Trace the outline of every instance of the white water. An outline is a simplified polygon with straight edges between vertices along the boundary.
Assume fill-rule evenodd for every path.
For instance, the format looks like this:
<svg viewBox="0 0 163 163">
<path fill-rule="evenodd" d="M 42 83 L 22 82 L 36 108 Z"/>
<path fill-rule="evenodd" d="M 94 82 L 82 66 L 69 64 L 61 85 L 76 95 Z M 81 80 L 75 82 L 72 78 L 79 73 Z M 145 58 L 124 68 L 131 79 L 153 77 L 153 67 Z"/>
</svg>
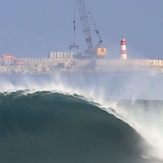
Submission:
<svg viewBox="0 0 163 163">
<path fill-rule="evenodd" d="M 163 122 L 163 109 L 162 111 L 163 105 L 158 107 L 160 107 L 161 108 L 157 108 L 153 107 L 145 109 L 145 104 L 137 105 L 136 106 L 132 105 L 131 104 L 132 107 L 118 105 L 118 103 L 116 104 L 114 104 L 113 107 L 117 114 L 116 116 L 121 119 L 125 122 L 127 123 L 139 133 L 147 142 L 152 148 L 148 149 L 144 149 L 146 150 L 146 153 L 144 153 L 144 156 L 148 158 L 154 158 L 163 159 L 163 128 L 162 130 Z M 109 109 L 106 109 L 106 110 L 110 112 Z"/>
<path fill-rule="evenodd" d="M 76 81 L 66 82 L 63 78 L 59 76 L 55 76 L 55 77 L 48 80 L 39 80 L 33 79 L 29 77 L 24 77 L 17 80 L 16 84 L 10 81 L 9 78 L 1 78 L 0 83 L 0 88 L 1 92 L 8 92 L 6 93 L 13 92 L 19 90 L 29 90 L 23 93 L 32 93 L 38 91 L 45 91 L 60 92 L 66 94 L 72 94 L 70 95 L 76 94 L 81 95 L 86 98 L 90 101 L 98 102 L 104 110 L 116 116 L 124 121 L 134 128 L 153 148 L 153 150 L 148 151 L 147 156 L 150 157 L 155 157 L 163 160 L 163 128 L 162 130 L 163 122 L 163 106 L 159 105 L 154 106 L 154 103 L 151 107 L 146 108 L 145 104 L 135 105 L 134 103 L 138 98 L 141 95 L 145 92 L 145 95 L 149 95 L 150 100 L 154 93 L 150 88 L 150 83 L 145 82 L 141 83 L 135 87 L 135 83 L 140 82 L 139 78 L 133 80 L 133 78 L 124 85 L 125 90 L 124 95 L 120 90 L 120 96 L 129 97 L 131 98 L 133 103 L 129 106 L 122 106 L 117 100 L 109 101 L 108 100 L 106 92 L 108 93 L 110 90 L 106 91 L 107 87 L 104 85 L 99 85 L 100 88 L 97 89 L 96 85 L 82 86 L 82 85 L 76 83 Z M 109 107 L 115 110 L 117 113 L 110 111 Z M 78 81 L 83 79 L 81 77 Z M 111 96 L 114 97 L 113 93 Z M 85 85 L 88 83 L 83 83 Z M 157 85 L 155 89 L 159 86 Z M 117 97 L 117 95 L 114 96 Z"/>
</svg>

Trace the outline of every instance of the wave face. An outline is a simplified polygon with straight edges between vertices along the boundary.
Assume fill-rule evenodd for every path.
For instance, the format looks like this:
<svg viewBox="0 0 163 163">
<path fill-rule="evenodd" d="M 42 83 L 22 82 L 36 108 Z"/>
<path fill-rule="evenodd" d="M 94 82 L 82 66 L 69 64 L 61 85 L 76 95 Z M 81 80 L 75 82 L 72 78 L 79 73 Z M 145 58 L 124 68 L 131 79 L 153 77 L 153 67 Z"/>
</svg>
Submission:
<svg viewBox="0 0 163 163">
<path fill-rule="evenodd" d="M 162 86 L 163 76 L 154 74 L 118 74 L 96 73 L 64 73 L 52 75 L 0 75 L 0 162 L 7 163 L 75 163 L 150 163 L 161 162 L 163 150 L 163 141 L 162 122 L 163 113 L 162 109 L 163 105 L 163 91 Z"/>
<path fill-rule="evenodd" d="M 124 162 L 140 162 L 141 151 L 140 147 L 141 137 L 128 125 L 114 116 L 103 111 L 93 104 L 77 96 L 65 95 L 61 93 L 53 93 L 46 91 L 31 93 L 25 93 L 21 91 L 16 92 L 8 93 L 0 93 L 0 162 L 7 163 L 53 163 L 51 162 L 60 163 L 100 163 L 98 162 L 105 163 L 109 162 L 113 163 Z"/>
</svg>

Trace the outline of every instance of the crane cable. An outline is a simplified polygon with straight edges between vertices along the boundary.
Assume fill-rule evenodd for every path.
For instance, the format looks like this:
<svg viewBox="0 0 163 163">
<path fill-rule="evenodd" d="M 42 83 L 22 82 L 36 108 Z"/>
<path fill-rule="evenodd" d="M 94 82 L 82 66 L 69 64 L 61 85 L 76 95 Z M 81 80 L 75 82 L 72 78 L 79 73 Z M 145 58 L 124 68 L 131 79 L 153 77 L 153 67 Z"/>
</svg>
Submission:
<svg viewBox="0 0 163 163">
<path fill-rule="evenodd" d="M 103 41 L 100 34 L 98 29 L 97 26 L 97 25 L 91 11 L 90 10 L 88 5 L 87 3 L 87 8 L 90 20 L 92 24 L 92 26 L 93 26 L 95 31 L 98 36 L 99 40 L 99 43 L 102 43 Z"/>
<path fill-rule="evenodd" d="M 69 45 L 69 49 L 79 49 L 79 45 L 76 44 L 76 0 L 74 0 L 74 9 L 73 18 L 74 16 L 73 21 L 73 41 L 72 45 Z"/>
<path fill-rule="evenodd" d="M 76 39 L 75 41 L 76 37 L 76 0 L 74 0 L 74 14 L 73 27 L 73 32 L 74 42 L 75 44 Z"/>
</svg>

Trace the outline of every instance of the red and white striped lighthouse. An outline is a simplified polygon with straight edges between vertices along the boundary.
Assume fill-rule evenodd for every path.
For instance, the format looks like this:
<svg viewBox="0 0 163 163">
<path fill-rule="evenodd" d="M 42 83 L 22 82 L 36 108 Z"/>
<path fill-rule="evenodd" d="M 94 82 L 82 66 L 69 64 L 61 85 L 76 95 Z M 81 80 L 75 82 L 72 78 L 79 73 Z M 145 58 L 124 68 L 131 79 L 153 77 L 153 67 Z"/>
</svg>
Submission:
<svg viewBox="0 0 163 163">
<path fill-rule="evenodd" d="M 121 43 L 121 59 L 125 60 L 126 58 L 127 60 L 127 52 L 126 43 L 126 39 L 123 37 L 122 36 Z"/>
</svg>

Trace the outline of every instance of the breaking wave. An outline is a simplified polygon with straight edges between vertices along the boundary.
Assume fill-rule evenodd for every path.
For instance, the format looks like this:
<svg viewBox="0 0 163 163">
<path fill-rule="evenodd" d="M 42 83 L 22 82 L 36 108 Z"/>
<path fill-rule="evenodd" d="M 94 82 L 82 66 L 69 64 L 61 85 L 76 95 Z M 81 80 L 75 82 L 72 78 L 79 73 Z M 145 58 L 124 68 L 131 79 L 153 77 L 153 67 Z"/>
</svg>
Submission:
<svg viewBox="0 0 163 163">
<path fill-rule="evenodd" d="M 38 92 L 30 94 L 26 93 L 25 95 L 21 94 L 24 93 L 20 91 L 4 95 L 5 94 L 1 94 L 0 97 L 0 158 L 1 162 L 69 162 L 123 162 L 135 161 L 140 158 L 141 154 L 140 145 L 140 137 L 129 125 L 109 114 L 101 110 L 96 106 L 78 97 L 58 93 L 44 92 Z"/>
<path fill-rule="evenodd" d="M 162 138 L 163 134 L 161 129 L 163 112 L 161 109 L 163 105 L 163 100 L 140 99 L 131 97 L 129 100 L 119 98 L 117 95 L 122 95 L 123 90 L 116 91 L 109 84 L 116 84 L 116 88 L 122 88 L 122 76 L 116 76 L 113 81 L 113 76 L 106 80 L 106 77 L 102 76 L 102 81 L 98 75 L 98 81 L 92 83 L 97 79 L 97 75 L 88 79 L 88 76 L 74 76 L 69 73 L 68 77 L 64 77 L 34 76 L 16 76 L 16 78 L 11 75 L 7 76 L 1 76 L 0 85 L 0 157 L 0 161 L 6 163 L 46 163 L 54 162 L 59 163 L 98 163 L 100 162 L 105 163 L 109 162 L 114 163 L 125 163 L 136 162 L 134 163 L 158 162 L 162 160 L 163 142 Z M 125 82 L 124 87 L 128 96 Z M 121 80 L 117 80 L 119 77 Z"/>
</svg>

